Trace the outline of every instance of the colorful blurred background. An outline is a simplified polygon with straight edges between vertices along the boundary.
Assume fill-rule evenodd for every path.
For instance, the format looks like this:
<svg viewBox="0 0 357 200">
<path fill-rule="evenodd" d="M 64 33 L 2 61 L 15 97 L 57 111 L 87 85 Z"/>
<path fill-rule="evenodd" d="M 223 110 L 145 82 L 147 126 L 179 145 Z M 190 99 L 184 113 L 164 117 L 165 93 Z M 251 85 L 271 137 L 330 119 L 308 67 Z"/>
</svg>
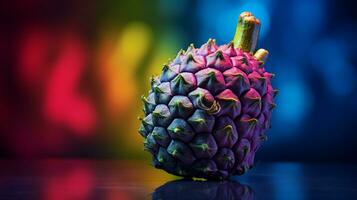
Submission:
<svg viewBox="0 0 357 200">
<path fill-rule="evenodd" d="M 270 50 L 267 69 L 277 75 L 273 83 L 280 91 L 277 101 L 278 107 L 273 115 L 272 128 L 268 133 L 269 138 L 258 155 L 257 160 L 265 161 L 357 162 L 357 117 L 357 28 L 355 7 L 353 2 L 342 0 L 294 0 L 290 1 L 276 0 L 223 0 L 219 1 L 199 0 L 135 0 L 125 1 L 111 0 L 95 1 L 73 0 L 52 1 L 42 0 L 14 0 L 0 2 L 0 158 L 42 158 L 149 159 L 149 154 L 143 151 L 141 136 L 137 132 L 139 122 L 136 118 L 142 114 L 140 96 L 148 90 L 150 75 L 160 73 L 162 65 L 180 49 L 185 48 L 192 42 L 198 47 L 211 37 L 221 44 L 229 42 L 233 36 L 238 16 L 243 11 L 251 11 L 263 22 L 258 46 Z"/>
</svg>

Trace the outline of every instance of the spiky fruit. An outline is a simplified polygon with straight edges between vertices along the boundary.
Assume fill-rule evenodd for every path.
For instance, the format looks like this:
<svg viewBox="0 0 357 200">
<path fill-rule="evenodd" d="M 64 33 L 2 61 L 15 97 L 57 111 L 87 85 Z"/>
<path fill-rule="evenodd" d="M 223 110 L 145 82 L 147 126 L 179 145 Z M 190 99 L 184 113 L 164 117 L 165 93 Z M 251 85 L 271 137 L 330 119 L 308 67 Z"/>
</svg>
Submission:
<svg viewBox="0 0 357 200">
<path fill-rule="evenodd" d="M 225 179 L 233 175 L 239 175 L 244 173 L 253 166 L 255 154 L 262 141 L 266 140 L 265 132 L 270 126 L 271 111 L 274 107 L 273 98 L 276 93 L 271 84 L 273 74 L 266 72 L 263 65 L 267 54 L 266 50 L 260 49 L 253 55 L 258 35 L 260 23 L 251 13 L 244 12 L 240 16 L 234 41 L 218 47 L 212 39 L 197 49 L 191 44 L 186 51 L 180 51 L 175 59 L 164 65 L 161 76 L 152 78 L 151 84 L 152 88 L 147 97 L 143 97 L 145 118 L 144 116 L 139 132 L 144 138 L 144 148 L 152 154 L 154 166 L 176 175 L 187 177 L 200 177 L 210 179 Z"/>
</svg>

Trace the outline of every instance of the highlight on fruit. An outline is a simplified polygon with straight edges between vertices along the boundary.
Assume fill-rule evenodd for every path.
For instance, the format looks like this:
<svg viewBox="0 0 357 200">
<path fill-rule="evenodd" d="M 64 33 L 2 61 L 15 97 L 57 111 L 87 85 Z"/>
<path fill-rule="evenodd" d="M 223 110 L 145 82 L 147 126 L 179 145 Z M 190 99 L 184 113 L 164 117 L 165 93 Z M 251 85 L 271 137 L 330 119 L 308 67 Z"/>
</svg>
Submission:
<svg viewBox="0 0 357 200">
<path fill-rule="evenodd" d="M 274 98 L 278 91 L 272 87 L 271 80 L 275 75 L 266 71 L 264 66 L 269 52 L 264 49 L 256 49 L 260 27 L 260 21 L 249 12 L 242 12 L 239 17 L 236 32 L 232 42 L 218 46 L 214 39 L 210 39 L 198 49 L 192 44 L 185 50 L 179 51 L 176 57 L 163 66 L 161 75 L 151 79 L 151 88 L 148 95 L 142 96 L 144 107 L 144 116 L 141 120 L 139 132 L 144 139 L 144 149 L 152 154 L 153 165 L 172 174 L 184 177 L 193 177 L 218 180 L 227 179 L 234 175 L 241 175 L 254 166 L 255 155 L 262 142 L 267 139 L 265 133 L 270 127 L 270 122 L 272 111 L 275 107 Z"/>
</svg>

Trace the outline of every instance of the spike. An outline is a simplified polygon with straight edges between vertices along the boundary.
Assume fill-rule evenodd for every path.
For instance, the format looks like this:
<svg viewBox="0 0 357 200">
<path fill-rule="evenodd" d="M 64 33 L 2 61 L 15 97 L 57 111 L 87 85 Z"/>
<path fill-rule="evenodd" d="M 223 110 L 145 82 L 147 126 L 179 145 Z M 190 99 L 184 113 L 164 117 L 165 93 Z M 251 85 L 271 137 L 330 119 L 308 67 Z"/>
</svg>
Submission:
<svg viewBox="0 0 357 200">
<path fill-rule="evenodd" d="M 144 103 L 148 102 L 147 98 L 143 95 L 141 95 L 141 99 Z"/>
<path fill-rule="evenodd" d="M 218 58 L 222 60 L 224 60 L 224 58 L 223 54 L 221 50 L 218 50 L 216 53 L 216 58 Z"/>
<path fill-rule="evenodd" d="M 163 71 L 165 71 L 169 69 L 169 66 L 166 64 L 164 64 L 162 70 Z"/>
<path fill-rule="evenodd" d="M 164 159 L 161 155 L 159 158 L 158 156 L 158 161 L 162 163 L 164 163 L 165 160 Z"/>
<path fill-rule="evenodd" d="M 158 83 L 158 82 L 157 78 L 156 80 L 157 76 L 153 75 L 150 77 L 150 82 L 152 86 L 153 86 Z"/>
<path fill-rule="evenodd" d="M 260 140 L 263 141 L 267 141 L 268 137 L 264 134 L 263 134 L 261 135 L 260 136 Z"/>
<path fill-rule="evenodd" d="M 232 134 L 233 130 L 233 129 L 232 125 L 227 125 L 223 127 L 223 131 L 224 130 L 226 134 Z"/>
<path fill-rule="evenodd" d="M 207 42 L 208 45 L 215 45 L 216 41 L 215 39 L 209 38 Z"/>
<path fill-rule="evenodd" d="M 205 123 L 205 120 L 202 118 L 197 118 L 192 120 L 192 121 L 196 122 L 202 124 L 200 123 Z"/>
<path fill-rule="evenodd" d="M 262 81 L 266 81 L 266 77 L 259 77 L 257 78 L 258 80 L 264 82 Z"/>
<path fill-rule="evenodd" d="M 242 74 L 238 73 L 239 74 L 233 74 L 233 76 L 237 77 L 239 79 L 244 79 L 244 76 Z"/>
<path fill-rule="evenodd" d="M 252 118 L 246 121 L 249 123 L 249 126 L 255 126 L 258 122 L 259 121 L 255 118 Z"/>
<path fill-rule="evenodd" d="M 187 82 L 183 76 L 182 74 L 178 74 L 175 79 L 177 79 L 177 82 L 184 84 L 187 84 Z"/>
<path fill-rule="evenodd" d="M 225 55 L 226 53 L 229 57 L 233 57 L 237 55 L 237 53 L 235 49 L 234 48 L 234 44 L 232 41 L 230 42 L 223 48 L 221 47 L 223 46 L 219 47 L 224 50 L 223 51 Z"/>
<path fill-rule="evenodd" d="M 273 97 L 276 97 L 278 95 L 279 91 L 280 90 L 275 90 L 277 89 L 273 90 Z"/>
<path fill-rule="evenodd" d="M 154 92 L 157 93 L 164 93 L 162 89 L 161 89 L 157 86 L 155 87 L 154 88 Z"/>
<path fill-rule="evenodd" d="M 184 50 L 182 48 L 177 54 L 175 58 L 173 59 L 172 60 L 173 65 L 174 64 L 178 64 L 181 63 L 181 56 L 185 55 L 184 54 Z"/>
<path fill-rule="evenodd" d="M 214 71 L 211 71 L 207 73 L 207 76 L 211 78 L 215 78 L 215 74 L 216 75 Z"/>
<path fill-rule="evenodd" d="M 154 110 L 152 113 L 152 115 L 159 118 L 163 117 L 161 113 L 157 111 Z"/>
<path fill-rule="evenodd" d="M 180 50 L 177 55 L 180 56 L 180 55 L 184 55 L 185 51 L 186 50 L 181 49 Z"/>
<path fill-rule="evenodd" d="M 150 125 L 150 123 L 149 123 L 144 119 L 142 119 L 141 122 L 146 125 Z"/>
<path fill-rule="evenodd" d="M 187 52 L 192 52 L 195 48 L 193 43 L 191 43 L 188 47 L 186 51 Z"/>
<path fill-rule="evenodd" d="M 273 103 L 268 106 L 270 106 L 269 109 L 270 111 L 274 109 L 277 105 L 274 103 Z"/>
<path fill-rule="evenodd" d="M 142 125 L 141 125 L 138 131 L 143 137 L 146 137 L 147 136 L 147 132 L 144 126 Z"/>
<path fill-rule="evenodd" d="M 259 97 L 257 98 L 253 98 L 251 99 L 253 103 L 260 103 L 261 102 L 261 98 Z"/>
<path fill-rule="evenodd" d="M 186 63 L 189 63 L 191 61 L 196 62 L 192 54 L 190 54 L 192 53 L 188 54 Z"/>
<path fill-rule="evenodd" d="M 159 136 L 157 132 L 156 132 L 154 129 L 151 133 L 153 137 Z"/>
<path fill-rule="evenodd" d="M 243 64 L 248 65 L 249 63 L 247 58 L 245 57 L 247 56 L 243 56 L 239 59 L 242 63 Z"/>
<path fill-rule="evenodd" d="M 174 133 L 178 133 L 182 132 L 182 129 L 178 127 L 174 128 L 173 131 Z"/>
<path fill-rule="evenodd" d="M 202 151 L 207 151 L 209 148 L 208 144 L 204 143 L 200 145 L 202 146 L 200 147 L 204 150 Z"/>
<path fill-rule="evenodd" d="M 234 42 L 232 41 L 231 40 L 228 44 L 228 46 L 229 48 L 234 47 Z"/>
<path fill-rule="evenodd" d="M 244 146 L 243 150 L 243 154 L 246 155 L 247 155 L 247 154 L 249 150 L 250 149 L 246 146 Z"/>
</svg>

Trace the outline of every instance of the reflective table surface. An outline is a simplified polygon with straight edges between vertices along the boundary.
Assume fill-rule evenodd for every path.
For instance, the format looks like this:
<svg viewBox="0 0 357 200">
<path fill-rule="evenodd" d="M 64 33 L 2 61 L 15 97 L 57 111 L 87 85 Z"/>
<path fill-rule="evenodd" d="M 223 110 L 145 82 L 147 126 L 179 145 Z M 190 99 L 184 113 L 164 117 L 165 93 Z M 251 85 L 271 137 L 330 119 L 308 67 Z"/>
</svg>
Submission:
<svg viewBox="0 0 357 200">
<path fill-rule="evenodd" d="M 119 161 L 105 160 L 101 161 L 85 160 L 51 160 L 29 161 L 18 161 L 2 160 L 0 164 L 0 199 L 36 199 L 51 200 L 74 199 L 78 200 L 85 199 L 121 200 L 132 199 L 245 199 L 290 199 L 294 200 L 305 199 L 357 199 L 357 166 L 342 164 L 313 164 L 291 163 L 258 163 L 256 167 L 243 176 L 234 177 L 229 181 L 218 182 L 185 180 L 165 173 L 150 166 L 149 162 L 141 161 Z"/>
</svg>

